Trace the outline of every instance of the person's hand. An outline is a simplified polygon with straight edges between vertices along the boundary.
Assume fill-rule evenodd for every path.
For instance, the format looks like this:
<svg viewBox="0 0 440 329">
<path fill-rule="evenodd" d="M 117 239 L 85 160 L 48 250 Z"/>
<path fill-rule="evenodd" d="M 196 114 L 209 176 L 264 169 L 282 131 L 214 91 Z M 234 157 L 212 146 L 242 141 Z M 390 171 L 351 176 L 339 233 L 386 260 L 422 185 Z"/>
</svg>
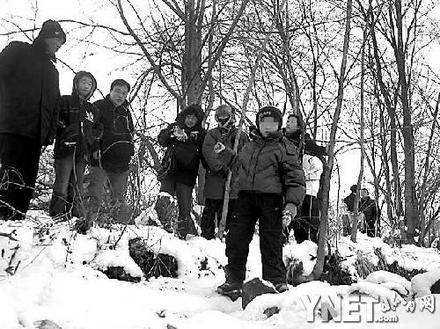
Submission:
<svg viewBox="0 0 440 329">
<path fill-rule="evenodd" d="M 214 146 L 214 152 L 218 154 L 222 152 L 226 148 L 224 144 L 220 142 L 217 142 Z"/>
<path fill-rule="evenodd" d="M 283 213 L 282 219 L 283 221 L 283 228 L 287 228 L 290 224 L 292 220 L 293 220 L 297 213 L 297 207 L 292 203 L 287 203 L 284 208 Z"/>
<path fill-rule="evenodd" d="M 172 135 L 179 141 L 183 142 L 187 140 L 188 137 L 184 130 L 177 126 L 174 126 Z"/>
</svg>

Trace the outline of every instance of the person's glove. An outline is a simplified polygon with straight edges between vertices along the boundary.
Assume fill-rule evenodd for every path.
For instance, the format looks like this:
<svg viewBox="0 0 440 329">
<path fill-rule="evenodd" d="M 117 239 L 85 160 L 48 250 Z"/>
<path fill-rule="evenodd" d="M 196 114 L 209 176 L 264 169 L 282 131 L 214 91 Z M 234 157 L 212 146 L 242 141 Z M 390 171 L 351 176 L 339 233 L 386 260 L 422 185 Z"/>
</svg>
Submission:
<svg viewBox="0 0 440 329">
<path fill-rule="evenodd" d="M 218 154 L 222 152 L 226 148 L 224 144 L 220 142 L 217 142 L 214 146 L 214 152 Z"/>
<path fill-rule="evenodd" d="M 293 220 L 297 213 L 297 207 L 292 203 L 287 203 L 284 208 L 283 213 L 282 219 L 283 223 L 283 228 L 287 228 L 290 224 L 292 220 Z"/>
</svg>

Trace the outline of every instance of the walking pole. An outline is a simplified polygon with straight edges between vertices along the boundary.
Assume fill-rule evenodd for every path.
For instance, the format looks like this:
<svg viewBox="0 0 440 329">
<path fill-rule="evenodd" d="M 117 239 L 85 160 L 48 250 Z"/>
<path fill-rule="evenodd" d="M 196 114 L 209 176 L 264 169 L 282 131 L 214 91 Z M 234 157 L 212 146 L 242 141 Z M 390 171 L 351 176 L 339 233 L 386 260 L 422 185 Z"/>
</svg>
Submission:
<svg viewBox="0 0 440 329">
<path fill-rule="evenodd" d="M 243 104 L 242 108 L 236 136 L 235 137 L 233 150 L 236 155 L 240 138 L 242 130 L 242 126 L 245 119 L 246 115 L 247 104 L 249 100 L 249 95 L 251 91 L 254 84 L 256 72 L 260 64 L 263 54 L 265 50 L 271 34 L 275 26 L 276 19 L 281 11 L 285 4 L 286 0 L 283 1 L 276 12 L 273 18 L 272 24 L 269 31 L 266 35 L 264 40 L 259 49 L 258 55 L 254 65 L 252 69 L 247 88 L 244 97 Z M 223 239 L 227 216 L 230 192 L 231 188 L 232 170 L 229 169 L 227 179 L 225 183 L 225 189 L 223 205 L 222 210 L 222 215 L 217 234 L 217 237 L 221 240 Z"/>
</svg>

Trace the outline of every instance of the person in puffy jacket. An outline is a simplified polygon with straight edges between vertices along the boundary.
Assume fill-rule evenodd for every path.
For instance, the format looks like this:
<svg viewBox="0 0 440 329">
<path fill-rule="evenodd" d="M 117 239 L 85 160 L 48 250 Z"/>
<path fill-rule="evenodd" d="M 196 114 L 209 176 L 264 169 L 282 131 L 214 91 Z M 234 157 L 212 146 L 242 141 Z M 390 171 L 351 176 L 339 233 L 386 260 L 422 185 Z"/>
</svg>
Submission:
<svg viewBox="0 0 440 329">
<path fill-rule="evenodd" d="M 56 59 L 55 54 L 66 41 L 66 36 L 59 23 L 52 20 L 44 22 L 38 36 L 32 44 L 24 42 L 12 42 L 4 48 L 0 54 L 0 220 L 20 220 L 24 219 L 32 197 L 37 177 L 40 155 L 42 147 L 52 144 L 56 129 L 57 119 L 57 104 L 60 96 L 59 85 L 59 75 L 54 63 Z"/>
<path fill-rule="evenodd" d="M 192 192 L 197 178 L 199 166 L 202 155 L 202 145 L 206 133 L 202 126 L 204 113 L 200 105 L 192 104 L 181 111 L 177 116 L 175 122 L 169 125 L 159 133 L 158 138 L 159 144 L 163 147 L 170 149 L 174 158 L 174 167 L 166 176 L 161 179 L 161 186 L 160 191 L 177 197 L 178 206 L 179 212 L 177 226 L 177 233 L 180 238 L 185 239 L 187 234 L 193 232 L 193 226 L 191 217 L 192 201 Z"/>
<path fill-rule="evenodd" d="M 133 139 L 134 131 L 134 127 L 128 103 L 126 99 L 130 90 L 130 84 L 126 81 L 122 79 L 117 79 L 112 82 L 110 89 L 110 93 L 105 98 L 94 103 L 99 110 L 99 114 L 96 122 L 103 126 L 103 133 L 100 141 L 99 152 L 92 152 L 90 175 L 90 180 L 87 193 L 88 212 L 95 218 L 101 208 L 105 194 L 105 184 L 109 186 L 111 194 L 110 198 L 111 216 L 115 222 L 127 223 L 131 218 L 130 213 L 125 201 L 125 196 L 127 187 L 129 171 L 129 166 L 131 158 L 134 154 L 134 143 Z"/>
<path fill-rule="evenodd" d="M 88 101 L 96 89 L 97 85 L 95 78 L 91 73 L 84 71 L 80 71 L 74 76 L 72 94 L 63 96 L 60 98 L 58 127 L 54 151 L 55 165 L 55 179 L 49 213 L 53 217 L 65 217 L 70 218 L 71 216 L 80 217 L 84 215 L 83 191 L 84 173 L 86 165 L 90 158 L 92 150 L 96 151 L 99 138 L 102 133 L 102 126 L 97 121 L 98 113 L 98 109 Z"/>
<path fill-rule="evenodd" d="M 258 133 L 251 142 L 246 143 L 233 162 L 239 175 L 237 184 L 238 198 L 236 206 L 237 215 L 230 224 L 230 228 L 226 238 L 226 255 L 228 259 L 228 263 L 225 268 L 226 282 L 217 288 L 218 293 L 226 295 L 239 294 L 246 274 L 246 264 L 249 251 L 249 245 L 253 237 L 257 219 L 259 223 L 260 249 L 262 257 L 262 273 L 263 279 L 272 282 L 279 292 L 287 291 L 286 276 L 286 270 L 282 256 L 282 230 L 296 214 L 297 208 L 301 203 L 305 194 L 305 181 L 304 174 L 299 161 L 298 149 L 293 143 L 283 136 L 281 131 L 282 119 L 282 113 L 276 108 L 269 105 L 260 109 L 257 114 L 256 123 Z M 226 148 L 222 153 L 225 163 L 231 163 L 231 150 Z"/>
<path fill-rule="evenodd" d="M 215 144 L 219 142 L 232 149 L 234 144 L 238 129 L 235 125 L 234 115 L 229 105 L 220 105 L 215 112 L 215 116 L 218 126 L 208 131 L 204 140 L 202 149 L 203 157 L 207 164 L 204 189 L 205 205 L 202 215 L 201 224 L 201 236 L 207 239 L 213 239 L 215 234 L 216 222 L 219 223 L 222 217 L 222 212 L 225 190 L 225 184 L 229 169 L 221 160 L 219 154 L 214 151 Z M 225 230 L 228 231 L 231 218 L 234 214 L 234 207 L 237 197 L 237 193 L 230 193 Z M 242 146 L 249 140 L 243 131 L 240 135 L 238 150 L 241 150 Z"/>
</svg>

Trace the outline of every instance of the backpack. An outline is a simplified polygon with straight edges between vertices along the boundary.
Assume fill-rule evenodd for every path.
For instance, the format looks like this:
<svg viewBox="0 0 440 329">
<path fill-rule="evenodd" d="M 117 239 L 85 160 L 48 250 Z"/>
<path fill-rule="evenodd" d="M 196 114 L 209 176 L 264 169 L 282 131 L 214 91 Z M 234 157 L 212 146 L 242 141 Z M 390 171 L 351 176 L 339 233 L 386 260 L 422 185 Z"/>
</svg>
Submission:
<svg viewBox="0 0 440 329">
<path fill-rule="evenodd" d="M 170 145 L 166 150 L 157 173 L 157 177 L 159 181 L 163 180 L 167 178 L 175 172 L 176 162 L 175 158 L 174 145 Z"/>
</svg>

